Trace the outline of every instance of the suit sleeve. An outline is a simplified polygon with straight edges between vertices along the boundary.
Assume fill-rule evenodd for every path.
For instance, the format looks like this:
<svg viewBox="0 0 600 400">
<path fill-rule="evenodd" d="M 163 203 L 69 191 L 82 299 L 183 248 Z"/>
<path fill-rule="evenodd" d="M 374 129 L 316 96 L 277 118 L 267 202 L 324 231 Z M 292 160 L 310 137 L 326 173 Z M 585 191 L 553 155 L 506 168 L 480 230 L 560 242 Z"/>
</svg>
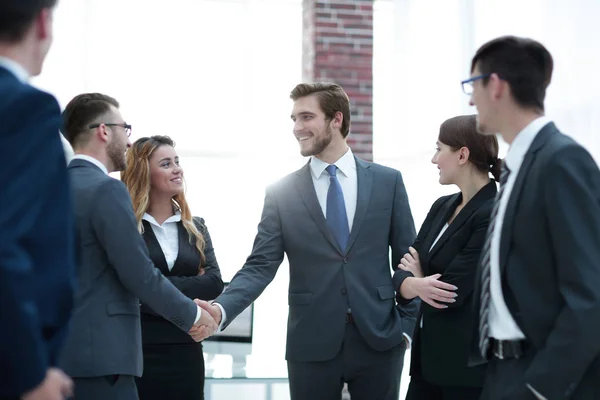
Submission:
<svg viewBox="0 0 600 400">
<path fill-rule="evenodd" d="M 41 383 L 50 364 L 48 348 L 42 335 L 41 315 L 36 303 L 36 292 L 39 288 L 36 272 L 36 261 L 30 251 L 35 239 L 30 236 L 37 224 L 45 224 L 55 220 L 54 215 L 46 215 L 43 211 L 47 196 L 52 196 L 50 184 L 54 178 L 56 157 L 64 157 L 60 152 L 58 132 L 60 121 L 60 110 L 56 101 L 52 96 L 41 92 L 28 92 L 26 96 L 21 96 L 13 101 L 13 111 L 7 112 L 12 117 L 2 121 L 0 157 L 6 161 L 0 171 L 0 322 L 2 328 L 0 346 L 0 396 L 17 397 Z M 71 282 L 65 282 L 63 287 L 72 292 Z M 71 275 L 65 275 L 65 279 L 71 279 Z"/>
<path fill-rule="evenodd" d="M 171 282 L 176 287 L 189 298 L 193 299 L 197 298 L 203 300 L 214 300 L 223 290 L 223 282 L 210 235 L 203 219 L 195 218 L 197 227 L 205 239 L 205 247 L 204 251 L 206 260 L 204 267 L 204 274 L 195 276 L 172 276 L 168 278 Z"/>
<path fill-rule="evenodd" d="M 448 309 L 458 308 L 462 307 L 465 301 L 473 294 L 480 257 L 485 241 L 490 220 L 491 208 L 486 205 L 485 207 L 476 212 L 473 218 L 473 226 L 470 238 L 465 246 L 448 264 L 439 280 L 454 285 L 458 288 L 456 292 L 457 295 L 455 303 L 447 303 Z M 436 313 L 445 311 L 445 309 L 437 309 L 423 302 L 423 312 Z"/>
<path fill-rule="evenodd" d="M 245 264 L 232 279 L 225 292 L 214 300 L 219 304 L 225 309 L 227 319 L 224 323 L 223 329 L 245 309 L 256 300 L 274 278 L 284 256 L 284 246 L 279 213 L 272 189 L 268 189 L 265 198 L 261 220 L 259 224 L 252 251 Z"/>
<path fill-rule="evenodd" d="M 149 257 L 147 249 L 142 237 L 137 229 L 131 201 L 127 191 L 123 183 L 115 179 L 110 179 L 99 188 L 92 217 L 92 223 L 96 236 L 103 247 L 111 264 L 115 269 L 121 282 L 125 287 L 156 312 L 183 330 L 188 331 L 194 323 L 197 315 L 197 306 L 169 282 L 153 264 Z"/>
<path fill-rule="evenodd" d="M 539 205 L 546 208 L 548 230 L 552 241 L 558 287 L 564 303 L 544 346 L 536 354 L 525 374 L 525 381 L 549 400 L 568 398 L 590 365 L 600 354 L 600 251 L 600 171 L 591 156 L 582 147 L 574 145 L 563 149 L 554 156 L 545 172 L 547 178 L 544 189 L 545 204 Z"/>
<path fill-rule="evenodd" d="M 408 251 L 408 247 L 412 245 L 415 239 L 416 234 L 412 214 L 410 208 L 406 191 L 402 178 L 401 173 L 397 171 L 393 209 L 389 242 L 392 252 L 393 284 L 397 292 L 405 279 L 413 275 L 409 272 L 403 271 L 397 267 L 403 255 Z M 403 331 L 411 337 L 413 333 L 420 304 L 420 300 L 414 300 L 408 301 L 402 298 L 398 304 L 398 308 L 402 317 L 403 325 Z"/>
<path fill-rule="evenodd" d="M 422 247 L 422 243 L 431 228 L 431 224 L 437 215 L 439 211 L 439 206 L 443 204 L 444 196 L 435 201 L 422 224 L 417 236 L 412 245 L 412 247 L 421 255 Z M 396 299 L 399 304 L 407 304 L 417 299 L 416 297 L 412 299 L 405 299 L 401 294 L 400 290 L 397 290 L 397 294 Z M 399 260 L 398 263 L 394 265 L 394 268 L 397 268 L 397 271 L 402 271 L 405 277 L 415 277 L 411 272 L 404 271 L 398 268 Z M 401 254 L 399 261 L 402 257 Z M 401 284 L 397 287 L 399 288 Z"/>
</svg>

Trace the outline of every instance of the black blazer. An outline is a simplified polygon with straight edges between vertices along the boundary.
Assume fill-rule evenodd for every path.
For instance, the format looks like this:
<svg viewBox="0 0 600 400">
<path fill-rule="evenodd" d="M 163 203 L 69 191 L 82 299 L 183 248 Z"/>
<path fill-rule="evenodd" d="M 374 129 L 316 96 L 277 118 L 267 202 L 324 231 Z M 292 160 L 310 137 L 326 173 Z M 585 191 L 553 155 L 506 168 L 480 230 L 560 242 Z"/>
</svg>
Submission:
<svg viewBox="0 0 600 400">
<path fill-rule="evenodd" d="M 600 399 L 600 298 L 600 170 L 590 154 L 572 139 L 560 133 L 553 123 L 549 123 L 539 132 L 525 156 L 512 190 L 503 222 L 500 251 L 500 261 L 503 295 L 510 312 L 531 346 L 532 360 L 526 371 L 519 393 L 509 394 L 511 399 L 528 398 L 526 382 L 548 399 Z M 476 329 L 472 344 L 472 360 L 480 359 L 478 348 L 478 333 Z M 479 294 L 480 288 L 478 283 L 475 308 L 479 310 Z"/>
<path fill-rule="evenodd" d="M 177 222 L 178 230 L 179 248 L 178 255 L 172 269 L 168 269 L 164 254 L 150 224 L 146 220 L 142 221 L 144 229 L 143 237 L 154 265 L 176 287 L 190 299 L 213 300 L 222 292 L 224 287 L 210 235 L 203 219 L 195 216 L 194 221 L 198 230 L 203 234 L 205 241 L 205 256 L 206 260 L 203 264 L 204 274 L 198 275 L 200 260 L 200 255 L 194 243 L 190 242 L 189 236 L 182 223 Z M 142 341 L 143 345 L 152 344 L 181 343 L 195 343 L 191 337 L 157 314 L 148 305 L 142 304 L 141 308 L 142 334 Z"/>
<path fill-rule="evenodd" d="M 411 375 L 420 375 L 430 383 L 446 386 L 459 386 L 476 387 L 483 386 L 485 370 L 483 366 L 467 367 L 472 328 L 477 321 L 472 311 L 473 290 L 481 252 L 483 247 L 497 190 L 495 181 L 492 180 L 477 193 L 458 214 L 432 249 L 431 246 L 462 200 L 462 193 L 442 197 L 434 203 L 419 232 L 413 247 L 418 251 L 424 275 L 442 274 L 440 280 L 458 286 L 456 302 L 449 305 L 447 309 L 436 309 L 422 301 L 421 312 L 423 320 L 423 329 L 418 322 L 415 331 L 411 361 Z"/>
<path fill-rule="evenodd" d="M 56 366 L 59 354 L 63 346 L 72 309 L 75 278 L 74 224 L 73 209 L 63 148 L 59 137 L 60 109 L 55 97 L 18 80 L 11 72 L 0 66 L 0 157 L 6 161 L 0 171 L 0 327 L 0 397 L 19 397 L 39 384 L 44 379 L 47 367 Z"/>
</svg>

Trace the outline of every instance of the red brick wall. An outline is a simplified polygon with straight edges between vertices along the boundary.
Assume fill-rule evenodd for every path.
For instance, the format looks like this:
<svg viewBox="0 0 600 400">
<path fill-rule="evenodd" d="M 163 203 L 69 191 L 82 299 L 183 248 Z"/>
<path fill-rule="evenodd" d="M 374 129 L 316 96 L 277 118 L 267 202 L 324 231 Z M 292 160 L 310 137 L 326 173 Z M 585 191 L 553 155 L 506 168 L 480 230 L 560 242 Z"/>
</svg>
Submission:
<svg viewBox="0 0 600 400">
<path fill-rule="evenodd" d="M 303 81 L 308 82 L 324 81 L 337 83 L 342 86 L 350 98 L 351 104 L 351 128 L 348 142 L 355 154 L 363 159 L 372 160 L 372 65 L 373 43 L 373 0 L 303 0 L 303 27 L 304 31 L 303 56 Z"/>
</svg>

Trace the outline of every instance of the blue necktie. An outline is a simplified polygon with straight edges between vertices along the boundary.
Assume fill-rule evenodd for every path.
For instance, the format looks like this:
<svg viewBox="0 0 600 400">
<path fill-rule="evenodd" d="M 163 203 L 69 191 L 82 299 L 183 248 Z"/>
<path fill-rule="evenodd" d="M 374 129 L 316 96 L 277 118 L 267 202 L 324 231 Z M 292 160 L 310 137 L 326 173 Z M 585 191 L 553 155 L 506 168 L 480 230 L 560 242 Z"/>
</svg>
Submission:
<svg viewBox="0 0 600 400">
<path fill-rule="evenodd" d="M 327 195 L 326 216 L 327 223 L 340 247 L 341 251 L 345 251 L 349 236 L 349 227 L 345 204 L 342 189 L 336 175 L 337 166 L 333 165 L 329 165 L 326 169 L 330 177 L 330 183 Z"/>
</svg>

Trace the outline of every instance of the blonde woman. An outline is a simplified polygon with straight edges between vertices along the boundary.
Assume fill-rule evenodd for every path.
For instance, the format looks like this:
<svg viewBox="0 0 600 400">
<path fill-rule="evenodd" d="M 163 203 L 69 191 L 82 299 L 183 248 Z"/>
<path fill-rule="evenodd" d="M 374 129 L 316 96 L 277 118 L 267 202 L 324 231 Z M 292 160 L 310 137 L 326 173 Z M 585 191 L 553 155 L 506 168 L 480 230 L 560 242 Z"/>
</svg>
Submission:
<svg viewBox="0 0 600 400">
<path fill-rule="evenodd" d="M 133 206 L 139 229 L 144 238 L 154 265 L 180 290 L 189 297 L 210 300 L 218 296 L 223 290 L 223 283 L 209 234 L 203 219 L 192 216 L 184 194 L 183 170 L 179 164 L 174 142 L 167 136 L 151 136 L 137 140 L 127 154 L 127 166 L 121 178 L 127 187 L 133 202 Z M 204 398 L 204 363 L 202 345 L 142 304 L 141 311 L 142 336 L 144 360 L 144 374 L 137 382 L 140 400 L 165 399 L 198 400 Z"/>
</svg>

